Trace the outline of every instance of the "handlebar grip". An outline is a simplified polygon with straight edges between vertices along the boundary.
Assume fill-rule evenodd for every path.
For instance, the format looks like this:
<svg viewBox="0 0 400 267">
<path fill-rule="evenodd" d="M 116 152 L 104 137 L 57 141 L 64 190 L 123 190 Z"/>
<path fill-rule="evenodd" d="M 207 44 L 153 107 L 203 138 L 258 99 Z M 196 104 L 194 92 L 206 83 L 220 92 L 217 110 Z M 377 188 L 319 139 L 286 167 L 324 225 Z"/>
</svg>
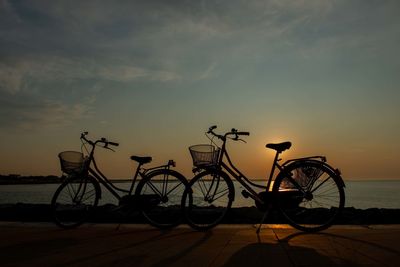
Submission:
<svg viewBox="0 0 400 267">
<path fill-rule="evenodd" d="M 211 133 L 213 130 L 217 128 L 217 127 L 218 126 L 214 125 L 208 128 L 210 129 L 206 132 L 208 133 Z"/>
<path fill-rule="evenodd" d="M 118 146 L 119 146 L 119 143 L 112 142 L 108 142 L 109 145 Z"/>
<path fill-rule="evenodd" d="M 248 136 L 251 134 L 248 132 L 236 132 L 237 135 L 244 135 Z"/>
</svg>

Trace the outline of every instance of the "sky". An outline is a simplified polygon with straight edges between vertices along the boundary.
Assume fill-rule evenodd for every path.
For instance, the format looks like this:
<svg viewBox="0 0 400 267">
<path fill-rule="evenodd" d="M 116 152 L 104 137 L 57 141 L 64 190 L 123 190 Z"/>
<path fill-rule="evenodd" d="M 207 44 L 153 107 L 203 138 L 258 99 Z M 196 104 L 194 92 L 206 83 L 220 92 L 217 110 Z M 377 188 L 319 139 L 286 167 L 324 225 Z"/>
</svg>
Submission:
<svg viewBox="0 0 400 267">
<path fill-rule="evenodd" d="M 0 174 L 40 175 L 61 174 L 57 153 L 66 150 L 80 150 L 80 133 L 87 130 L 91 139 L 103 137 L 121 144 L 114 152 L 98 149 L 96 158 L 101 169 L 111 178 L 129 178 L 136 165 L 128 159 L 130 155 L 153 156 L 152 167 L 173 158 L 177 163 L 176 169 L 190 178 L 192 164 L 188 146 L 210 142 L 203 133 L 212 125 L 218 125 L 217 131 L 222 133 L 234 128 L 252 133 L 244 142 L 228 142 L 228 149 L 234 163 L 250 178 L 263 178 L 269 172 L 274 153 L 264 147 L 266 143 L 288 141 L 293 143 L 292 148 L 281 155 L 283 159 L 324 154 L 331 165 L 341 169 L 344 179 L 400 179 L 398 168 L 400 164 L 400 74 L 400 2 L 383 0 L 291 1 L 284 0 L 232 1 L 213 0 L 135 1 L 0 1 Z"/>
</svg>

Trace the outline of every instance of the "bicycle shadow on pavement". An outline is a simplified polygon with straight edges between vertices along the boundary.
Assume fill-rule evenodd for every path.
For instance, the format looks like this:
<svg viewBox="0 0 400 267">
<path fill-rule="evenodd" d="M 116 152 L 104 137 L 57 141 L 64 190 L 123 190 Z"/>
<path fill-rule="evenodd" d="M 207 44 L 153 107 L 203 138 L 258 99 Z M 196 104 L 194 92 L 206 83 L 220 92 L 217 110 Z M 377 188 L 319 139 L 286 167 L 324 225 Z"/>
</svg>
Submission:
<svg viewBox="0 0 400 267">
<path fill-rule="evenodd" d="M 293 251 L 289 254 L 286 247 L 284 249 L 280 243 L 254 243 L 245 246 L 231 256 L 223 266 L 227 267 L 242 266 L 258 266 L 263 265 L 284 267 L 285 266 L 333 266 L 336 264 L 330 258 L 317 252 L 316 250 L 298 246 L 291 246 L 289 249 Z"/>
<path fill-rule="evenodd" d="M 396 266 L 400 254 L 399 250 L 369 241 L 332 233 L 307 233 L 302 232 L 291 234 L 282 238 L 277 237 L 277 243 L 261 243 L 261 242 L 250 244 L 242 248 L 229 258 L 223 266 L 256 266 L 264 262 L 271 266 L 356 266 L 360 265 L 377 266 Z"/>
<path fill-rule="evenodd" d="M 212 235 L 212 231 L 208 231 L 203 233 L 201 238 L 192 244 L 188 246 L 183 250 L 179 251 L 180 252 L 170 257 L 164 259 L 150 266 L 155 267 L 173 266 L 175 262 L 179 260 L 189 253 L 202 244 L 207 242 L 207 240 L 209 240 Z"/>
<path fill-rule="evenodd" d="M 82 257 L 76 258 L 70 261 L 66 262 L 66 266 L 77 264 L 82 264 L 89 263 L 94 261 L 100 257 L 110 256 L 121 251 L 125 251 L 130 250 L 144 246 L 151 246 L 156 242 L 163 240 L 173 239 L 179 236 L 184 236 L 191 233 L 189 232 L 184 232 L 174 233 L 170 230 L 161 231 L 154 229 L 144 230 L 148 232 L 154 232 L 158 234 L 138 241 L 136 236 L 137 230 L 130 231 L 126 231 L 116 230 L 110 232 L 94 238 L 91 240 L 98 238 L 103 239 L 111 236 L 115 237 L 119 235 L 124 235 L 125 237 L 129 237 L 129 234 L 135 236 L 132 238 L 133 242 L 128 242 L 122 246 L 112 247 L 109 249 Z M 140 255 L 132 255 L 132 257 L 124 259 L 125 258 L 120 258 L 118 262 L 130 261 L 134 261 L 136 264 L 140 264 L 140 261 L 145 259 Z M 138 232 L 143 232 L 143 229 Z"/>
<path fill-rule="evenodd" d="M 400 249 L 387 246 L 378 243 L 374 243 L 373 240 L 363 240 L 359 238 L 351 237 L 334 233 L 323 232 L 315 233 L 306 233 L 302 232 L 289 235 L 278 241 L 285 246 L 289 246 L 289 241 L 296 243 L 303 243 L 307 245 L 321 239 L 329 240 L 330 248 L 338 253 L 337 256 L 343 262 L 349 262 L 352 264 L 365 264 L 383 266 L 392 266 L 387 264 L 390 263 L 394 266 L 397 266 L 398 260 L 400 257 Z M 392 234 L 396 237 L 396 232 Z M 395 241 L 398 242 L 394 236 Z M 313 238 L 317 238 L 314 241 Z"/>
</svg>

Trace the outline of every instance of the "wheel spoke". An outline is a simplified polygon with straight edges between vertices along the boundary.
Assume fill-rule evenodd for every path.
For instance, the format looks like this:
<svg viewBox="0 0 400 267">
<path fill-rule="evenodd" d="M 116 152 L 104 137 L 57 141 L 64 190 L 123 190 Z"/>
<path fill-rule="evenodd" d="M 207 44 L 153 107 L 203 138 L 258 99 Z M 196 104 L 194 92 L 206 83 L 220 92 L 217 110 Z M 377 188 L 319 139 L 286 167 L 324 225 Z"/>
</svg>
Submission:
<svg viewBox="0 0 400 267">
<path fill-rule="evenodd" d="M 227 188 L 223 190 L 218 192 L 219 193 L 214 193 L 214 196 L 212 198 L 213 201 L 215 201 L 220 198 L 223 197 L 229 193 L 229 188 Z"/>
<path fill-rule="evenodd" d="M 327 178 L 316 187 L 310 192 L 312 193 L 318 189 L 320 187 L 327 181 L 332 177 L 329 177 Z"/>
<path fill-rule="evenodd" d="M 168 195 L 172 192 L 178 188 L 182 185 L 183 185 L 181 181 L 180 183 L 179 183 L 166 193 L 166 195 Z"/>
<path fill-rule="evenodd" d="M 158 188 L 153 184 L 154 183 L 150 181 L 146 181 L 146 185 L 152 189 L 153 193 L 158 194 L 156 195 L 162 196 L 162 194 Z"/>
</svg>

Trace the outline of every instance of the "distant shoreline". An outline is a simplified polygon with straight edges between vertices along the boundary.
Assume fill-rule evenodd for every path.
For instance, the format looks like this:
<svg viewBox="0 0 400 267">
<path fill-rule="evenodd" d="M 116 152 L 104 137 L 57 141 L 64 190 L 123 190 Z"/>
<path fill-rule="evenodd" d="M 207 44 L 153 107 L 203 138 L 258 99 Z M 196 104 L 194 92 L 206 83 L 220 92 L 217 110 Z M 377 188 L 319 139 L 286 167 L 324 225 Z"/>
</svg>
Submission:
<svg viewBox="0 0 400 267">
<path fill-rule="evenodd" d="M 0 185 L 23 185 L 44 184 L 59 184 L 63 182 L 65 178 L 65 176 L 57 176 L 53 175 L 43 176 L 30 176 L 10 175 L 0 175 Z M 133 179 L 112 179 L 110 180 L 114 183 L 120 183 L 129 182 Z"/>
<path fill-rule="evenodd" d="M 13 174 L 9 175 L 0 175 L 0 185 L 9 185 L 30 184 L 52 184 L 61 183 L 62 181 L 62 177 L 54 176 L 56 175 L 40 176 L 24 176 Z"/>
</svg>

